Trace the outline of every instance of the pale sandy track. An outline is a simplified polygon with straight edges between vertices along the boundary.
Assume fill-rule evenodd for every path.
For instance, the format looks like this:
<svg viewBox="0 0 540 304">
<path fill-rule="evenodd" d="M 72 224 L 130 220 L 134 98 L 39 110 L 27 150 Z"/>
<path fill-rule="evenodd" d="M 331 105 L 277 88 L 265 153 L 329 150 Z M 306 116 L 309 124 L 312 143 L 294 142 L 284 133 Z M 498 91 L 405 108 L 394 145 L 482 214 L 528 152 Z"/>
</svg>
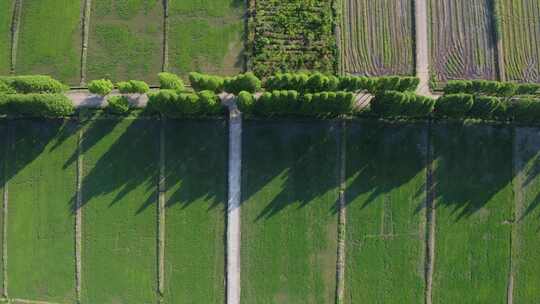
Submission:
<svg viewBox="0 0 540 304">
<path fill-rule="evenodd" d="M 429 41 L 428 36 L 427 0 L 415 0 L 415 17 L 416 31 L 415 35 L 416 43 L 416 74 L 420 79 L 420 84 L 417 92 L 422 95 L 432 96 L 429 86 L 429 60 L 430 58 L 428 44 Z"/>
</svg>

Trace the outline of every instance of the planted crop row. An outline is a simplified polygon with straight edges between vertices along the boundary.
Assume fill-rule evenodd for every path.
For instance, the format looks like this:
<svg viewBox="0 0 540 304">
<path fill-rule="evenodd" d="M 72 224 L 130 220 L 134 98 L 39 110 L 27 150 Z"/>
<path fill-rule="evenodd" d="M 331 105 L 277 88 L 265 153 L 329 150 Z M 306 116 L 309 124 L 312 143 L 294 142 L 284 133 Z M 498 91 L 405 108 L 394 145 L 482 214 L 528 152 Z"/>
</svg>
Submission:
<svg viewBox="0 0 540 304">
<path fill-rule="evenodd" d="M 251 68 L 255 74 L 263 77 L 280 71 L 309 70 L 316 70 L 324 72 L 332 72 L 335 68 L 335 58 L 336 46 L 333 31 L 334 20 L 332 10 L 332 0 L 313 1 L 305 0 L 293 0 L 289 1 L 273 0 L 263 0 L 255 1 L 254 5 L 252 30 L 254 31 L 251 43 L 252 53 L 252 64 Z"/>
<path fill-rule="evenodd" d="M 495 57 L 496 45 L 494 41 L 494 27 L 490 0 L 429 0 L 429 6 L 431 41 L 431 67 L 435 82 L 445 82 L 451 79 L 496 79 L 496 62 Z"/>
<path fill-rule="evenodd" d="M 414 65 L 413 37 L 412 28 L 412 0 L 345 0 L 341 12 L 342 17 L 341 34 L 341 51 L 342 65 L 345 72 L 349 73 L 374 76 L 392 74 L 407 75 L 413 73 Z"/>
<path fill-rule="evenodd" d="M 499 6 L 502 40 L 504 57 L 504 62 L 507 80 L 514 80 L 526 82 L 540 82 L 540 2 L 537 0 L 498 0 Z"/>
</svg>

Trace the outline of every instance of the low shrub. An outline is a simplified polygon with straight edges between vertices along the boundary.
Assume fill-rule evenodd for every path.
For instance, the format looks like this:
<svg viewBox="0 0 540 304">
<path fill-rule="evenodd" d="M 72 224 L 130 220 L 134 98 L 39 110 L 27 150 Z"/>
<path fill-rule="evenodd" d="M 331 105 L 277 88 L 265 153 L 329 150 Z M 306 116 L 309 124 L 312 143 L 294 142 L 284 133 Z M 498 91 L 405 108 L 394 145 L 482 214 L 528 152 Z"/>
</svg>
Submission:
<svg viewBox="0 0 540 304">
<path fill-rule="evenodd" d="M 338 87 L 339 90 L 349 91 L 353 92 L 358 91 L 366 91 L 372 94 L 376 95 L 384 91 L 397 91 L 399 92 L 416 91 L 419 83 L 419 78 L 406 76 L 390 76 L 376 77 L 354 76 L 342 76 L 340 80 Z"/>
<path fill-rule="evenodd" d="M 501 114 L 501 110 L 503 110 L 503 103 L 500 98 L 493 96 L 475 96 L 473 104 L 468 116 L 481 119 L 492 119 Z"/>
<path fill-rule="evenodd" d="M 182 80 L 176 74 L 165 72 L 163 72 L 158 74 L 159 81 L 161 90 L 162 89 L 170 89 L 180 91 L 184 90 L 184 84 Z"/>
<path fill-rule="evenodd" d="M 303 96 L 300 114 L 308 115 L 325 116 L 338 116 L 343 114 L 347 114 L 352 112 L 354 105 L 354 95 L 349 92 L 341 92 L 322 92 L 313 94 L 309 93 Z"/>
<path fill-rule="evenodd" d="M 246 91 L 240 91 L 238 95 L 236 101 L 239 111 L 245 114 L 252 114 L 254 106 L 255 100 L 254 96 L 250 93 Z"/>
<path fill-rule="evenodd" d="M 298 91 L 288 90 L 276 90 L 271 92 L 266 92 L 261 95 L 258 100 L 255 101 L 254 109 L 254 113 L 261 116 L 266 116 L 298 114 L 300 111 L 300 100 Z"/>
<path fill-rule="evenodd" d="M 540 84 L 532 83 L 528 83 L 530 84 L 521 84 L 517 85 L 517 94 L 520 95 L 535 95 L 540 93 Z"/>
<path fill-rule="evenodd" d="M 331 75 L 326 75 L 319 72 L 313 73 L 284 73 L 269 77 L 265 83 L 265 88 L 270 91 L 279 90 L 295 90 L 302 94 L 307 93 L 312 93 L 330 91 L 335 91 L 339 90 L 340 80 L 338 77 Z"/>
<path fill-rule="evenodd" d="M 39 94 L 32 93 L 28 94 L 4 94 L 0 95 L 0 114 L 19 116 L 42 117 L 51 118 L 68 116 L 74 113 L 75 110 L 73 104 L 69 98 L 62 94 L 49 94 L 51 93 Z"/>
<path fill-rule="evenodd" d="M 112 82 L 110 80 L 106 79 L 102 79 L 98 80 L 94 80 L 89 83 L 88 88 L 91 93 L 97 94 L 103 96 L 107 95 L 108 94 L 113 90 L 114 86 Z"/>
<path fill-rule="evenodd" d="M 540 90 L 540 84 L 519 84 L 511 82 L 502 82 L 487 80 L 451 80 L 446 85 L 444 89 L 444 94 L 454 94 L 463 93 L 477 95 L 486 95 L 502 97 L 511 97 L 517 95 L 536 95 Z"/>
<path fill-rule="evenodd" d="M 10 87 L 18 93 L 28 94 L 31 93 L 61 93 L 67 91 L 69 88 L 65 85 L 49 76 L 41 75 L 30 75 L 26 76 L 12 76 L 0 77 L 0 82 L 4 82 L 8 86 Z"/>
<path fill-rule="evenodd" d="M 459 93 L 461 94 L 453 94 L 445 95 L 441 97 L 436 101 L 435 106 L 434 113 L 438 116 L 443 117 L 458 118 L 462 118 L 467 117 L 474 104 L 474 95 Z"/>
<path fill-rule="evenodd" d="M 0 94 L 15 94 L 16 92 L 15 90 L 4 82 L 2 81 L 0 81 Z"/>
<path fill-rule="evenodd" d="M 534 122 L 538 122 L 540 119 L 540 99 L 528 97 L 524 97 L 526 98 L 521 98 L 512 100 L 509 109 L 509 116 L 516 121 L 521 122 L 529 123 Z"/>
<path fill-rule="evenodd" d="M 371 111 L 377 115 L 384 117 L 425 117 L 430 115 L 433 111 L 435 103 L 435 100 L 431 98 L 417 95 L 413 92 L 383 91 L 374 97 L 370 104 Z"/>
<path fill-rule="evenodd" d="M 224 79 L 223 86 L 224 91 L 229 93 L 236 94 L 242 91 L 246 91 L 252 93 L 254 93 L 261 90 L 261 80 L 252 73 L 248 72 L 249 73 L 242 74 L 232 77 L 228 77 Z"/>
<path fill-rule="evenodd" d="M 118 82 L 116 85 L 121 94 L 137 93 L 142 94 L 149 92 L 149 87 L 144 81 L 134 80 L 129 80 L 131 81 Z"/>
<path fill-rule="evenodd" d="M 111 113 L 116 114 L 124 114 L 128 112 L 130 108 L 130 105 L 127 97 L 125 96 L 111 96 L 106 100 L 108 101 L 108 105 L 106 109 Z"/>
<path fill-rule="evenodd" d="M 223 87 L 224 81 L 223 77 L 208 75 L 196 72 L 190 72 L 189 75 L 189 80 L 192 87 L 195 91 L 200 91 L 207 90 L 212 91 L 216 93 L 223 91 Z"/>
<path fill-rule="evenodd" d="M 204 91 L 197 93 L 179 93 L 174 90 L 160 90 L 157 92 L 153 92 L 149 94 L 149 99 L 147 107 L 149 111 L 159 113 L 167 117 L 176 118 L 198 116 L 215 115 L 221 113 L 223 108 L 218 96 L 213 91 Z"/>
</svg>

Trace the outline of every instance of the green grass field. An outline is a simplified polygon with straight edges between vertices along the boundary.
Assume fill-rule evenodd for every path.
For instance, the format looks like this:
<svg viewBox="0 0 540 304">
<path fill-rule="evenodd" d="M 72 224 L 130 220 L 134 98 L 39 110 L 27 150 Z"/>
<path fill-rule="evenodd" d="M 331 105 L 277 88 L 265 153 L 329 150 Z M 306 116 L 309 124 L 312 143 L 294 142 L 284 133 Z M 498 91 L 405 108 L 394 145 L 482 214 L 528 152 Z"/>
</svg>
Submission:
<svg viewBox="0 0 540 304">
<path fill-rule="evenodd" d="M 241 72 L 244 68 L 243 48 L 244 22 L 243 17 L 246 8 L 244 2 L 240 0 L 219 0 L 211 1 L 189 0 L 169 0 L 169 69 L 184 76 L 190 71 L 200 71 L 214 74 L 231 75 Z"/>
<path fill-rule="evenodd" d="M 81 32 L 81 1 L 65 0 L 42 0 L 38 1 L 22 1 L 22 13 L 17 51 L 17 58 L 15 70 L 17 74 L 48 74 L 68 84 L 79 84 L 80 80 Z"/>
<path fill-rule="evenodd" d="M 221 120 L 202 121 L 168 120 L 165 133 L 166 183 L 166 203 L 165 278 L 164 303 L 223 303 L 225 294 L 224 277 L 225 243 L 224 239 L 225 227 L 225 205 L 227 198 L 227 123 Z"/>
<path fill-rule="evenodd" d="M 92 5 L 87 64 L 87 80 L 103 78 L 109 78 L 115 81 L 133 79 L 144 80 L 152 84 L 157 84 L 157 75 L 161 70 L 162 66 L 163 16 L 163 10 L 162 1 L 133 0 L 129 1 L 121 0 L 93 0 Z"/>
<path fill-rule="evenodd" d="M 11 1 L 5 1 L 0 2 L 0 61 L 0 74 L 6 74 L 10 71 L 11 55 L 11 21 L 13 12 L 12 11 L 13 6 Z"/>
<path fill-rule="evenodd" d="M 125 120 L 97 120 L 90 124 L 85 134 L 83 143 L 84 151 L 83 211 L 82 278 L 82 303 L 156 303 L 157 299 L 157 196 L 159 141 L 158 122 L 150 120 Z"/>
<path fill-rule="evenodd" d="M 333 209 L 338 199 L 338 177 L 337 140 L 338 132 L 335 125 L 327 122 L 257 121 L 245 121 L 243 129 L 242 206 L 242 296 L 242 303 L 331 303 L 335 297 L 335 288 L 337 240 L 337 215 Z"/>
<path fill-rule="evenodd" d="M 540 231 L 540 178 L 538 175 L 540 172 L 540 133 L 538 128 L 516 128 L 515 153 L 516 163 L 516 170 L 519 174 L 516 182 L 519 187 L 516 192 L 516 206 L 515 231 L 512 244 L 514 271 L 514 303 L 533 303 L 540 298 L 540 265 L 538 262 L 540 258 L 540 240 L 538 236 Z"/>
<path fill-rule="evenodd" d="M 72 303 L 75 299 L 74 219 L 70 207 L 75 194 L 76 178 L 76 169 L 74 163 L 66 165 L 66 160 L 77 148 L 76 124 L 59 120 L 18 120 L 12 122 L 14 130 L 14 142 L 9 148 L 9 161 L 8 165 L 9 183 L 8 227 L 7 232 L 8 279 L 9 283 L 8 292 L 10 297 L 16 298 L 64 303 Z"/>
<path fill-rule="evenodd" d="M 442 123 L 434 126 L 433 135 L 434 159 L 436 159 L 434 177 L 436 184 L 436 252 L 433 288 L 433 303 L 506 303 L 508 274 L 510 258 L 510 239 L 513 204 L 512 173 L 512 134 L 510 129 L 504 127 Z"/>
<path fill-rule="evenodd" d="M 347 131 L 346 165 L 347 183 L 346 193 L 347 211 L 345 290 L 345 303 L 423 303 L 424 282 L 425 211 L 423 207 L 425 200 L 427 127 L 422 124 L 387 124 L 374 121 L 360 121 L 349 124 Z"/>
</svg>

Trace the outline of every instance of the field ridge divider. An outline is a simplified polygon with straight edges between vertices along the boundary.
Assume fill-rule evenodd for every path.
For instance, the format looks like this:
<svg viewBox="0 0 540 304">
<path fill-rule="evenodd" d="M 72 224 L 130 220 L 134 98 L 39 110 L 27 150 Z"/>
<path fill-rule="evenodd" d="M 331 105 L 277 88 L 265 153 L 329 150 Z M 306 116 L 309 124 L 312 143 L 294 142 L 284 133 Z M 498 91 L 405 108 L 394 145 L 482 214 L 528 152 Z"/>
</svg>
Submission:
<svg viewBox="0 0 540 304">
<path fill-rule="evenodd" d="M 435 186 L 433 172 L 434 151 L 432 133 L 433 124 L 431 119 L 429 119 L 427 127 L 427 137 L 426 154 L 427 156 L 426 165 L 426 227 L 427 225 L 425 244 L 426 248 L 425 261 L 425 304 L 432 304 L 433 282 L 433 276 L 435 264 L 435 232 L 436 224 L 435 195 Z"/>
<path fill-rule="evenodd" d="M 168 42 L 169 36 L 169 19 L 168 21 L 169 13 L 169 0 L 162 0 L 163 8 L 163 30 L 162 53 L 163 51 L 162 58 L 162 71 L 165 72 L 167 71 L 169 67 L 169 63 L 168 52 L 169 46 Z"/>
<path fill-rule="evenodd" d="M 336 277 L 336 304 L 342 304 L 344 299 L 345 279 L 345 269 L 346 247 L 346 199 L 345 195 L 346 187 L 346 151 L 347 127 L 346 120 L 342 120 L 341 125 L 341 130 L 339 140 L 338 154 L 339 162 L 339 191 L 338 214 L 338 239 L 337 254 Z"/>
<path fill-rule="evenodd" d="M 165 168 L 166 158 L 165 151 L 165 123 L 166 125 L 165 117 L 161 117 L 160 122 L 160 142 L 159 147 L 160 151 L 159 156 L 159 170 L 158 193 L 158 265 L 158 293 L 161 298 L 164 294 L 164 288 L 165 268 L 164 264 L 165 258 L 165 223 L 166 219 L 165 208 L 165 197 L 166 189 Z"/>
<path fill-rule="evenodd" d="M 234 97 L 229 96 L 226 102 L 229 107 L 229 142 L 228 165 L 228 196 L 226 226 L 226 299 L 226 304 L 240 304 L 241 288 L 241 281 L 240 277 L 241 273 L 240 265 L 241 233 L 240 209 L 241 197 L 241 175 L 242 153 L 242 115 L 233 101 Z"/>
<path fill-rule="evenodd" d="M 413 42 L 415 55 L 415 74 L 421 80 L 417 90 L 418 94 L 430 96 L 431 92 L 429 85 L 430 69 L 430 56 L 428 31 L 427 0 L 414 0 L 414 13 L 413 20 L 414 36 L 415 40 Z"/>
<path fill-rule="evenodd" d="M 77 152 L 77 169 L 76 194 L 75 217 L 75 267 L 76 265 L 75 274 L 76 299 L 76 303 L 81 303 L 82 269 L 82 199 L 83 199 L 82 195 L 83 165 L 83 139 L 84 141 L 83 127 L 78 131 Z"/>
<path fill-rule="evenodd" d="M 17 53 L 18 42 L 20 25 L 20 21 L 22 14 L 22 0 L 15 0 L 14 5 L 11 26 L 11 44 L 10 48 L 11 52 L 11 73 L 14 74 L 16 65 Z"/>
<path fill-rule="evenodd" d="M 15 301 L 19 303 L 28 304 L 59 304 L 61 303 L 53 302 L 44 301 L 36 300 L 24 299 L 14 298 L 10 298 L 8 303 L 11 303 L 11 301 Z"/>
<path fill-rule="evenodd" d="M 91 8 L 92 0 L 83 0 L 82 17 L 82 38 L 81 55 L 80 78 L 80 86 L 84 86 L 86 82 L 87 62 L 88 46 L 89 40 L 90 22 Z"/>
<path fill-rule="evenodd" d="M 7 252 L 7 239 L 8 217 L 8 208 L 9 194 L 8 190 L 9 184 L 8 179 L 9 174 L 8 165 L 9 163 L 8 158 L 10 155 L 9 151 L 12 146 L 11 143 L 12 132 L 10 120 L 8 120 L 7 133 L 5 140 L 6 147 L 4 151 L 5 155 L 4 160 L 3 176 L 4 174 L 3 183 L 3 195 L 2 218 L 2 264 L 3 268 L 2 295 L 4 298 L 8 298 L 8 284 L 7 261 L 8 257 Z"/>
</svg>

